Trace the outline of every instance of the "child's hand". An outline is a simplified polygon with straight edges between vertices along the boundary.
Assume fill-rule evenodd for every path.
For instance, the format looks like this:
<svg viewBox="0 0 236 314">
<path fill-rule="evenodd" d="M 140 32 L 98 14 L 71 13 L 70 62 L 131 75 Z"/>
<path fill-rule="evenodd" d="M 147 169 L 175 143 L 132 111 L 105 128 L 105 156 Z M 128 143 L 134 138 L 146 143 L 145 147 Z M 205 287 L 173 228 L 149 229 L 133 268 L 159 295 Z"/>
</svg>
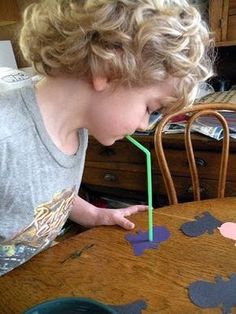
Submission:
<svg viewBox="0 0 236 314">
<path fill-rule="evenodd" d="M 96 220 L 96 225 L 118 225 L 122 227 L 127 230 L 133 229 L 136 226 L 129 220 L 125 218 L 140 211 L 144 211 L 148 209 L 148 206 L 144 205 L 135 205 L 125 208 L 118 209 L 102 208 L 97 208 L 98 212 L 97 221 Z"/>
<path fill-rule="evenodd" d="M 72 211 L 71 209 L 70 219 L 83 226 L 88 227 L 92 227 L 102 225 L 118 225 L 128 230 L 132 229 L 136 226 L 132 222 L 125 218 L 138 212 L 147 210 L 149 206 L 143 205 L 136 205 L 125 208 L 118 209 L 104 208 L 100 208 L 93 205 L 89 203 L 77 195 L 74 201 Z"/>
</svg>

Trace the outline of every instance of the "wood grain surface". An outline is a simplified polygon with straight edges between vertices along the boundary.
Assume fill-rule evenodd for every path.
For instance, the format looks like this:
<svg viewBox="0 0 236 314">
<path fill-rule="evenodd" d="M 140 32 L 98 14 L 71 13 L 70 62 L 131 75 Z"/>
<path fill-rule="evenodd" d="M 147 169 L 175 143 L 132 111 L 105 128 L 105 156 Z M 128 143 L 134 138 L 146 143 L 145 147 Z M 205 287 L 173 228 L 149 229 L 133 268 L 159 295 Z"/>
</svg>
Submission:
<svg viewBox="0 0 236 314">
<path fill-rule="evenodd" d="M 45 251 L 36 256 L 30 261 L 0 278 L 0 314 L 20 313 L 36 304 L 51 299 L 68 296 L 89 297 L 105 303 L 116 305 L 130 303 L 142 298 L 148 306 L 144 313 L 162 314 L 177 313 L 183 314 L 208 313 L 221 313 L 220 308 L 203 309 L 192 304 L 188 296 L 188 285 L 197 280 L 214 281 L 215 276 L 220 275 L 226 279 L 231 274 L 236 272 L 236 248 L 233 240 L 222 237 L 217 229 L 213 235 L 205 234 L 195 238 L 186 237 L 179 229 L 184 222 L 194 220 L 195 216 L 205 211 L 209 211 L 212 215 L 223 222 L 230 221 L 236 222 L 236 198 L 223 198 L 168 206 L 154 211 L 154 225 L 165 226 L 170 230 L 171 234 L 169 239 L 161 244 L 159 249 L 148 250 L 141 256 L 135 256 L 130 245 L 124 238 L 128 232 L 118 227 L 98 227 L 72 237 Z M 140 229 L 147 231 L 148 220 L 146 212 L 137 214 L 131 218 L 136 224 L 136 231 Z M 74 252 L 79 252 L 78 256 L 73 258 Z M 236 308 L 231 312 L 236 314 Z"/>
</svg>

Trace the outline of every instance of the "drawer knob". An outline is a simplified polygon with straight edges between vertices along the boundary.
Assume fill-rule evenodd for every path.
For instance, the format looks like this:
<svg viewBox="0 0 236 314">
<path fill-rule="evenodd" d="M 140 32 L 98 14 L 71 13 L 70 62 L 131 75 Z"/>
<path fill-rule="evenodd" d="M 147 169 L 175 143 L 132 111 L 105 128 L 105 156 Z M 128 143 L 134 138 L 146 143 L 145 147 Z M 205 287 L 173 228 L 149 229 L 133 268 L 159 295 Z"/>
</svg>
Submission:
<svg viewBox="0 0 236 314">
<path fill-rule="evenodd" d="M 188 193 L 193 193 L 193 186 L 192 185 L 190 186 L 186 189 L 187 194 Z M 205 188 L 200 186 L 200 193 L 205 193 L 206 191 L 206 189 Z"/>
<path fill-rule="evenodd" d="M 104 176 L 104 180 L 108 182 L 114 182 L 118 181 L 118 177 L 114 174 L 110 173 L 106 173 Z"/>
<path fill-rule="evenodd" d="M 201 158 L 197 158 L 196 156 L 195 161 L 197 166 L 200 167 L 205 167 L 207 164 L 205 160 Z"/>
</svg>

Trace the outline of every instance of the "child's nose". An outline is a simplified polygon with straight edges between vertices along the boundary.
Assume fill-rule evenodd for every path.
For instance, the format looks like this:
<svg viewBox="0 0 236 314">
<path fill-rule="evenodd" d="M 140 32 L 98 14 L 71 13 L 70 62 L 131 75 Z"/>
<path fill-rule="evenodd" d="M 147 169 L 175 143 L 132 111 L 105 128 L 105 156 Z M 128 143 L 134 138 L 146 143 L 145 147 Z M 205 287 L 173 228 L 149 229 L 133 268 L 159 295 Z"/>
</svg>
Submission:
<svg viewBox="0 0 236 314">
<path fill-rule="evenodd" d="M 148 127 L 149 119 L 149 115 L 145 116 L 145 117 L 141 122 L 137 130 L 138 131 L 146 131 Z"/>
</svg>

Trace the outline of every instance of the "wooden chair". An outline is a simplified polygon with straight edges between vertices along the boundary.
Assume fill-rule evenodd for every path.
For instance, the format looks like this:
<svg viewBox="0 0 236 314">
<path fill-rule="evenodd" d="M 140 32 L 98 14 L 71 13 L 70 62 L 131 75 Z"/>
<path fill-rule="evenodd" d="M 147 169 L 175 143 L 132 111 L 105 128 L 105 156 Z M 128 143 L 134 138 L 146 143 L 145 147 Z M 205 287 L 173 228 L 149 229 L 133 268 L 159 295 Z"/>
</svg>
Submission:
<svg viewBox="0 0 236 314">
<path fill-rule="evenodd" d="M 159 166 L 164 182 L 170 204 L 177 204 L 178 200 L 176 190 L 170 171 L 164 151 L 162 139 L 164 126 L 178 115 L 190 114 L 190 116 L 186 123 L 184 136 L 185 146 L 189 167 L 192 183 L 193 196 L 194 200 L 200 200 L 200 189 L 198 172 L 194 155 L 193 144 L 192 146 L 191 129 L 192 125 L 195 120 L 202 116 L 210 115 L 216 117 L 222 125 L 224 132 L 224 137 L 223 137 L 220 167 L 219 173 L 217 198 L 223 198 L 225 194 L 225 190 L 229 152 L 229 128 L 225 119 L 218 110 L 229 110 L 236 111 L 236 104 L 216 103 L 212 104 L 198 104 L 188 108 L 183 109 L 173 114 L 166 115 L 158 124 L 155 132 L 154 139 L 155 150 Z"/>
</svg>

